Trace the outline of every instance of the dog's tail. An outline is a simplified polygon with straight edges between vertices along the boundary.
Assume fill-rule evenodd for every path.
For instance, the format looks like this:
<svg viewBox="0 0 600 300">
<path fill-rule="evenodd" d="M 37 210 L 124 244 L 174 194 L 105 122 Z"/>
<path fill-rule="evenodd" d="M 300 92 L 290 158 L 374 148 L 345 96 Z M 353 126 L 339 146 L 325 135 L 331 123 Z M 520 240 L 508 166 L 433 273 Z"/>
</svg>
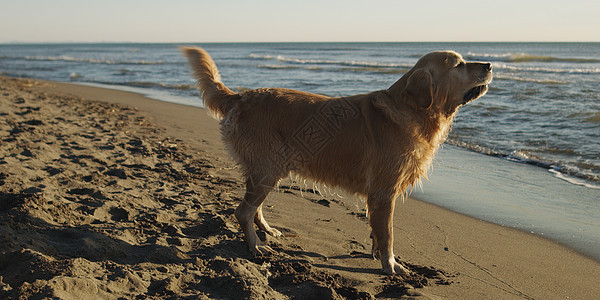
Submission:
<svg viewBox="0 0 600 300">
<path fill-rule="evenodd" d="M 222 82 L 216 65 L 209 54 L 203 49 L 195 47 L 180 47 L 180 49 L 187 58 L 189 62 L 194 75 L 198 82 L 198 88 L 206 108 L 210 110 L 217 118 L 223 118 L 227 112 L 233 108 L 240 98 L 240 95 L 226 87 Z"/>
</svg>

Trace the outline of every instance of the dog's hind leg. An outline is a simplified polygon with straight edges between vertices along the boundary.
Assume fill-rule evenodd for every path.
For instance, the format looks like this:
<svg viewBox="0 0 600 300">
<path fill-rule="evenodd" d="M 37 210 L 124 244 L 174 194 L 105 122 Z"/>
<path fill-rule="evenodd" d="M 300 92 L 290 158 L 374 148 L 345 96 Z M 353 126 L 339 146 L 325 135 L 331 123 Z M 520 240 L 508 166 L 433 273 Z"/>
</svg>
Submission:
<svg viewBox="0 0 600 300">
<path fill-rule="evenodd" d="M 269 225 L 264 218 L 262 211 L 262 203 L 258 208 L 256 214 L 254 218 L 254 222 L 258 227 L 261 230 L 274 237 L 278 237 L 282 236 L 282 233 L 278 230 L 271 227 Z"/>
<path fill-rule="evenodd" d="M 369 195 L 367 201 L 369 218 L 369 222 L 371 229 L 371 236 L 373 240 L 373 256 L 379 258 L 382 264 L 383 272 L 387 274 L 408 274 L 411 272 L 395 260 L 393 249 L 393 214 L 395 203 L 396 194 L 392 192 L 380 192 Z"/>
<path fill-rule="evenodd" d="M 263 221 L 262 212 L 258 216 L 257 213 L 266 197 L 273 188 L 277 180 L 269 176 L 259 175 L 252 175 L 248 177 L 246 184 L 246 193 L 242 201 L 235 211 L 235 215 L 243 231 L 250 250 L 255 255 L 261 255 L 275 252 L 271 248 L 262 242 L 258 237 L 254 228 L 254 221 L 257 216 Z M 263 225 L 267 223 L 265 221 Z"/>
</svg>

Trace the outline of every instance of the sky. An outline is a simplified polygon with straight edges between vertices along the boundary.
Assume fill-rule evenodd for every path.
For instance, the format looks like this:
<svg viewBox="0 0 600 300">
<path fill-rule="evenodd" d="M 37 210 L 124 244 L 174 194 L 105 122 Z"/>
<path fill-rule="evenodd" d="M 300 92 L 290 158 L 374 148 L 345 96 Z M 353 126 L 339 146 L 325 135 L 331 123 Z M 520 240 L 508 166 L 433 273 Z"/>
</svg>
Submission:
<svg viewBox="0 0 600 300">
<path fill-rule="evenodd" d="M 198 42 L 346 42 L 473 41 L 600 41 L 600 0 L 547 0 L 543 1 L 513 0 L 480 1 L 466 0 L 417 0 L 413 1 L 389 0 L 297 0 L 293 1 L 279 0 L 172 0 L 166 1 L 140 0 L 0 0 L 0 43 L 93 42 Z"/>
</svg>

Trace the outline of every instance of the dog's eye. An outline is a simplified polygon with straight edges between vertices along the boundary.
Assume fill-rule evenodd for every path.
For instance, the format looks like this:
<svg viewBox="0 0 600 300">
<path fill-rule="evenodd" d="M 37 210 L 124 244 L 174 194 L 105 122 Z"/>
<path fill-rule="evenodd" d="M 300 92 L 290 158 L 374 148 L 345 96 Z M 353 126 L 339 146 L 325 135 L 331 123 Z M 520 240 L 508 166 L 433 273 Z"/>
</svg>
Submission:
<svg viewBox="0 0 600 300">
<path fill-rule="evenodd" d="M 464 62 L 460 62 L 456 67 L 457 68 L 461 68 L 465 66 L 465 63 Z"/>
</svg>

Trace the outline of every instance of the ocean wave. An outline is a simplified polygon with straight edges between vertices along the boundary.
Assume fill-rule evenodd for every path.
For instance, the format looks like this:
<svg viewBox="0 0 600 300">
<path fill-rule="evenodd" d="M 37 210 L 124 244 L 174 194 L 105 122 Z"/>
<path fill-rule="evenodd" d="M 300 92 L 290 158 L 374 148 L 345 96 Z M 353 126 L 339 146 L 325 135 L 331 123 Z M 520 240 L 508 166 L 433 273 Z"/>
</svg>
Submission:
<svg viewBox="0 0 600 300">
<path fill-rule="evenodd" d="M 395 68 L 373 67 L 355 67 L 329 68 L 325 69 L 321 67 L 309 66 L 287 65 L 268 64 L 266 65 L 259 65 L 256 67 L 260 68 L 272 70 L 292 70 L 299 69 L 313 71 L 325 71 L 329 72 L 352 73 L 370 73 L 393 74 L 403 74 L 408 72 L 409 68 Z"/>
<path fill-rule="evenodd" d="M 392 68 L 372 67 L 357 67 L 353 68 L 346 68 L 338 69 L 343 72 L 348 72 L 360 73 L 364 72 L 369 73 L 393 74 L 402 74 L 406 73 L 411 69 L 407 68 Z"/>
<path fill-rule="evenodd" d="M 600 59 L 590 58 L 566 58 L 550 56 L 538 55 L 523 53 L 515 53 L 493 54 L 483 54 L 468 52 L 465 58 L 468 60 L 486 60 L 506 62 L 514 62 L 518 63 L 531 62 L 556 62 L 579 63 L 600 63 Z"/>
<path fill-rule="evenodd" d="M 288 63 L 297 64 L 329 65 L 361 67 L 388 68 L 409 68 L 413 65 L 403 64 L 383 63 L 375 62 L 351 61 L 333 60 L 309 59 L 293 58 L 287 57 L 280 55 L 275 56 L 271 55 L 254 54 L 250 54 L 250 58 L 264 60 L 275 60 Z"/>
<path fill-rule="evenodd" d="M 135 82 L 130 82 L 124 83 L 124 85 L 136 87 L 149 88 L 173 89 L 176 90 L 192 90 L 196 88 L 196 86 L 192 84 L 170 84 L 151 82 L 145 82 L 137 81 Z M 104 83 L 107 84 L 115 84 L 113 83 Z"/>
<path fill-rule="evenodd" d="M 563 58 L 547 56 L 536 55 L 522 54 L 511 55 L 507 60 L 509 62 L 557 62 L 580 63 L 596 63 L 600 62 L 600 60 L 596 59 L 578 58 Z"/>
<path fill-rule="evenodd" d="M 75 72 L 73 72 L 69 75 L 69 79 L 73 81 L 76 81 L 82 78 L 84 76 L 80 74 Z"/>
<path fill-rule="evenodd" d="M 595 188 L 600 189 L 600 166 L 589 164 L 580 164 L 561 161 L 553 161 L 544 159 L 528 151 L 517 150 L 507 153 L 488 148 L 484 146 L 468 143 L 452 139 L 450 139 L 446 142 L 451 145 L 486 155 L 501 158 L 513 162 L 526 164 L 542 168 L 552 172 L 556 177 L 574 184 L 581 185 L 591 188 Z M 555 150 L 553 151 L 566 152 L 563 150 Z"/>
<path fill-rule="evenodd" d="M 570 82 L 562 80 L 544 79 L 539 79 L 529 78 L 514 76 L 509 76 L 496 74 L 495 76 L 494 74 L 494 80 L 505 80 L 509 81 L 526 82 L 538 83 L 542 84 L 557 85 L 567 84 Z"/>
<path fill-rule="evenodd" d="M 159 65 L 164 64 L 167 62 L 156 61 L 134 60 L 129 61 L 121 60 L 94 59 L 92 58 L 79 58 L 68 56 L 27 56 L 23 57 L 19 57 L 18 59 L 22 59 L 30 61 L 48 61 L 71 62 L 80 62 L 96 64 L 106 64 L 135 65 Z"/>
<path fill-rule="evenodd" d="M 282 70 L 297 69 L 301 69 L 301 67 L 297 66 L 284 65 L 268 64 L 266 65 L 258 65 L 257 67 L 259 68 L 277 70 Z"/>
<path fill-rule="evenodd" d="M 560 179 L 575 185 L 586 186 L 584 187 L 595 189 L 600 189 L 600 184 L 595 184 L 579 178 L 566 175 L 558 170 L 553 169 L 549 169 L 549 172 L 553 173 L 556 177 Z"/>
<path fill-rule="evenodd" d="M 568 74 L 581 74 L 585 75 L 590 74 L 600 74 L 600 68 L 560 68 L 538 67 L 532 67 L 511 65 L 499 63 L 493 63 L 494 69 L 502 69 L 514 71 L 527 72 L 540 72 L 545 73 Z"/>
</svg>

